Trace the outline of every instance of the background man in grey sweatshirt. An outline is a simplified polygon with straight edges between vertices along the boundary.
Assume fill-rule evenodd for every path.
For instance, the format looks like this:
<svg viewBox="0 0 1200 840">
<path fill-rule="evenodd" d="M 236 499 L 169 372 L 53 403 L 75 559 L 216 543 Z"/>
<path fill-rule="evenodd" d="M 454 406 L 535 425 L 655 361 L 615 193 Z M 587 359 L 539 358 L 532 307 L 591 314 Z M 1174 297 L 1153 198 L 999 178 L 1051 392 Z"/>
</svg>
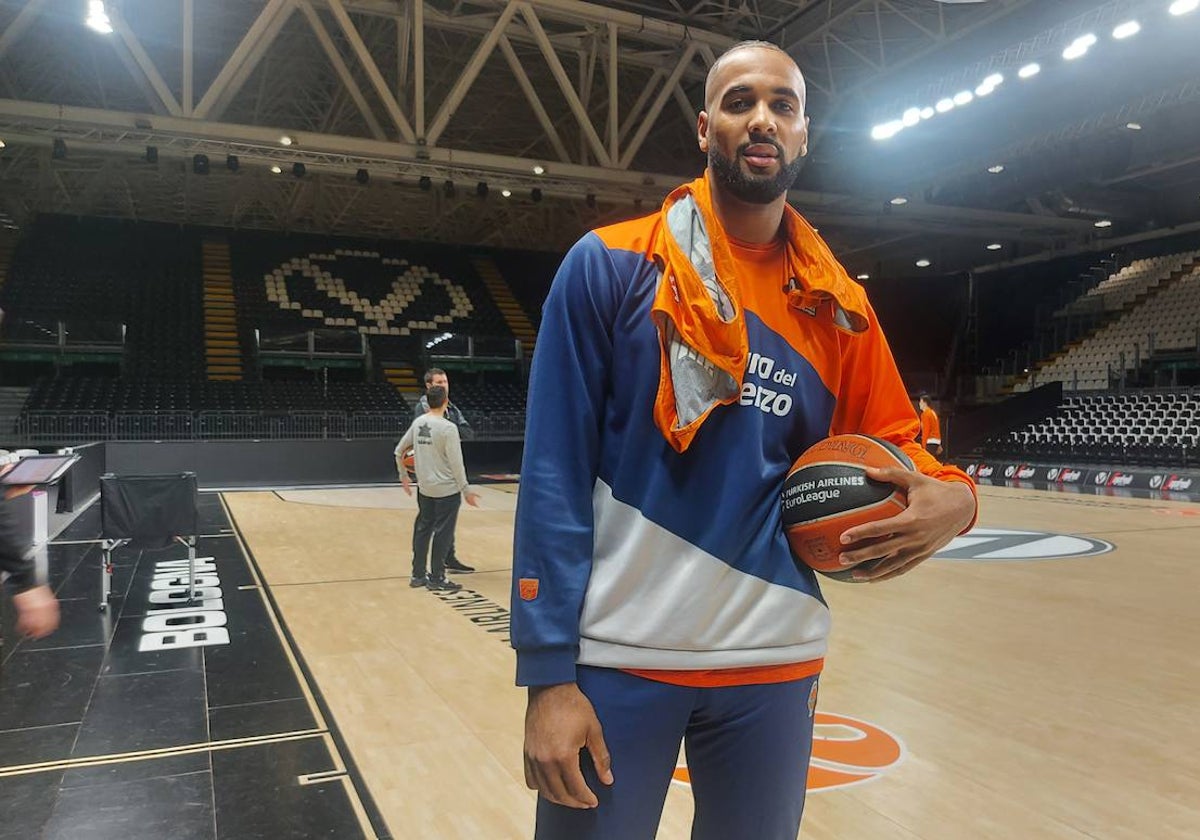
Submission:
<svg viewBox="0 0 1200 840">
<path fill-rule="evenodd" d="M 434 386 L 427 391 L 428 412 L 415 419 L 395 449 L 397 469 L 405 492 L 412 495 L 412 482 L 402 462 L 402 452 L 411 447 L 414 451 L 414 467 L 417 477 L 417 496 L 419 513 L 414 524 L 412 587 L 424 586 L 433 591 L 454 591 L 462 587 L 445 578 L 445 561 L 453 542 L 458 512 L 463 496 L 471 506 L 478 506 L 478 494 L 467 482 L 458 427 L 446 418 L 447 393 L 445 388 Z M 430 560 L 426 575 L 426 555 Z"/>
</svg>

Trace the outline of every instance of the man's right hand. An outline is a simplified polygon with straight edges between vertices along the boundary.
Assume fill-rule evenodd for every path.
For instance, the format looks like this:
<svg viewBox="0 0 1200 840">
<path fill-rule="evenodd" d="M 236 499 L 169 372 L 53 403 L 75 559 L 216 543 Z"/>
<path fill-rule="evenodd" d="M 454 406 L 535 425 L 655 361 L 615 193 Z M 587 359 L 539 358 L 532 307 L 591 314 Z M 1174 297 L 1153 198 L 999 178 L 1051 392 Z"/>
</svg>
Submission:
<svg viewBox="0 0 1200 840">
<path fill-rule="evenodd" d="M 603 738 L 602 728 L 591 703 L 574 683 L 530 687 L 526 714 L 524 756 L 526 784 L 550 801 L 564 806 L 582 809 L 596 808 L 600 802 L 586 783 L 580 767 L 580 750 L 586 747 L 591 756 L 599 779 L 607 786 L 613 783 L 610 755 Z"/>
<path fill-rule="evenodd" d="M 13 595 L 12 599 L 18 613 L 16 629 L 20 635 L 33 639 L 41 639 L 53 632 L 59 625 L 60 612 L 58 601 L 48 586 L 42 585 Z"/>
</svg>

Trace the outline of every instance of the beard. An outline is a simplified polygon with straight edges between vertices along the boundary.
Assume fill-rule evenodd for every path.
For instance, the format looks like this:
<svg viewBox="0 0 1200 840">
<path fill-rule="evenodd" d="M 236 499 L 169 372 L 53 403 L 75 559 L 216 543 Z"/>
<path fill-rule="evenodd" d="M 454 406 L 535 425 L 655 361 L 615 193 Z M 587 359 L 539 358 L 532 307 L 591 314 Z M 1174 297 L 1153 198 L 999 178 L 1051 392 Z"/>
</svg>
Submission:
<svg viewBox="0 0 1200 840">
<path fill-rule="evenodd" d="M 790 162 L 786 161 L 782 149 L 773 141 L 756 139 L 738 146 L 737 158 L 726 157 L 712 144 L 709 149 L 708 162 L 717 182 L 734 197 L 744 202 L 754 204 L 769 204 L 785 193 L 795 181 L 801 169 L 803 158 L 798 155 Z M 780 165 L 777 174 L 760 176 L 745 172 L 738 160 L 751 144 L 770 144 L 776 148 Z"/>
</svg>

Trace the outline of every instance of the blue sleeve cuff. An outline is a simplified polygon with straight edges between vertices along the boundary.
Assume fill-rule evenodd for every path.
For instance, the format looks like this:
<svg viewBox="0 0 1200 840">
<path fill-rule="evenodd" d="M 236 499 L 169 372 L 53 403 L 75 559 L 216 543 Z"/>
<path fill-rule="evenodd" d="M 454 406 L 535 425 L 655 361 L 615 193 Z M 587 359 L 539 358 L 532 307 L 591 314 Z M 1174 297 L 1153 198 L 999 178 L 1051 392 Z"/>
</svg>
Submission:
<svg viewBox="0 0 1200 840">
<path fill-rule="evenodd" d="M 533 650 L 517 651 L 517 668 L 516 685 L 521 686 L 535 686 L 576 682 L 576 667 L 577 647 L 563 647 L 545 648 Z"/>
</svg>

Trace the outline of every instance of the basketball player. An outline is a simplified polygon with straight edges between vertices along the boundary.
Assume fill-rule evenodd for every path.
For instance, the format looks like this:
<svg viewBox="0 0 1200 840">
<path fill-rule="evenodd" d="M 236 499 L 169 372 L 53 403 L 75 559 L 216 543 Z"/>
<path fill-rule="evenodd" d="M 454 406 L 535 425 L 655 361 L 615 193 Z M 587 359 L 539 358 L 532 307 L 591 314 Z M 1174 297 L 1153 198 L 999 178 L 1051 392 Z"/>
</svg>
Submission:
<svg viewBox="0 0 1200 840">
<path fill-rule="evenodd" d="M 414 523 L 412 587 L 425 586 L 432 591 L 457 591 L 463 587 L 445 578 L 445 558 L 453 541 L 458 513 L 463 496 L 472 507 L 478 505 L 478 494 L 467 482 L 457 425 L 444 418 L 448 401 L 445 389 L 434 385 L 427 392 L 428 412 L 415 419 L 395 449 L 396 464 L 405 493 L 412 495 L 411 481 L 402 461 L 402 452 L 411 447 L 414 451 L 414 468 L 417 475 L 418 515 Z M 428 576 L 425 569 L 429 557 Z"/>
<path fill-rule="evenodd" d="M 460 409 L 448 400 L 449 388 L 448 376 L 444 370 L 439 368 L 430 368 L 424 375 L 426 394 L 421 397 L 414 409 L 414 417 L 418 417 L 430 410 L 427 395 L 429 390 L 434 387 L 442 387 L 447 393 L 447 402 L 444 417 L 458 427 L 460 438 L 469 441 L 474 435 L 472 428 Z M 451 533 L 451 542 L 445 564 L 445 570 L 463 574 L 475 572 L 475 568 L 464 563 L 457 557 L 455 543 Z M 422 514 L 418 513 L 418 521 Z"/>
<path fill-rule="evenodd" d="M 940 456 L 943 452 L 939 418 L 933 408 L 928 394 L 922 394 L 919 398 L 919 402 L 921 433 L 921 441 L 925 448 L 935 455 Z"/>
<path fill-rule="evenodd" d="M 808 144 L 804 81 L 793 59 L 774 45 L 752 42 L 733 46 L 711 69 L 697 129 L 708 166 L 702 177 L 671 192 L 658 213 L 590 232 L 568 252 L 547 298 L 531 374 L 527 428 L 516 520 L 511 617 L 519 685 L 529 686 L 525 731 L 525 781 L 539 792 L 535 836 L 541 840 L 652 840 L 683 741 L 695 799 L 694 840 L 795 840 L 802 814 L 818 674 L 826 648 L 830 619 L 812 571 L 793 562 L 781 525 L 779 494 L 789 466 L 808 446 L 832 433 L 868 432 L 904 448 L 920 471 L 878 470 L 871 475 L 905 489 L 910 507 L 891 519 L 850 528 L 842 537 L 846 566 L 886 557 L 876 571 L 854 573 L 878 581 L 908 572 L 972 524 L 977 508 L 972 481 L 961 471 L 940 464 L 914 441 L 920 426 L 867 297 L 812 229 L 785 201 Z"/>
</svg>

